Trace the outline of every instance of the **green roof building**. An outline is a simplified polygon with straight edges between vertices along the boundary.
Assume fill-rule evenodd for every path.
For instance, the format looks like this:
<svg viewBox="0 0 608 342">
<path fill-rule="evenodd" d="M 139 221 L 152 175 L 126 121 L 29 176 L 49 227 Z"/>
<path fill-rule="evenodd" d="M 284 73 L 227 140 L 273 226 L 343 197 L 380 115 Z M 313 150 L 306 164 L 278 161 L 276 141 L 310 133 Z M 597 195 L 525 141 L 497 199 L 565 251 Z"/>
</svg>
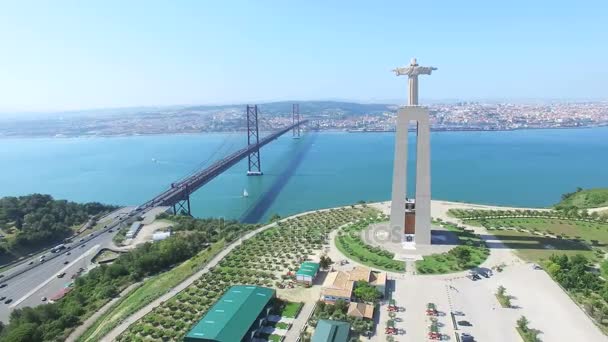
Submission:
<svg viewBox="0 0 608 342">
<path fill-rule="evenodd" d="M 315 331 L 312 337 L 312 342 L 348 342 L 350 329 L 350 324 L 346 322 L 329 320 L 319 320 L 316 327 Z"/>
<path fill-rule="evenodd" d="M 254 332 L 260 327 L 267 316 L 271 308 L 271 301 L 275 295 L 275 290 L 268 288 L 250 285 L 238 285 L 230 288 L 209 310 L 206 314 L 188 333 L 183 340 L 189 342 L 214 341 L 215 342 L 227 342 L 250 341 L 253 337 Z"/>
<path fill-rule="evenodd" d="M 303 282 L 310 284 L 312 283 L 318 272 L 320 267 L 319 263 L 311 262 L 307 261 L 302 263 L 300 267 L 296 273 L 296 281 Z"/>
</svg>

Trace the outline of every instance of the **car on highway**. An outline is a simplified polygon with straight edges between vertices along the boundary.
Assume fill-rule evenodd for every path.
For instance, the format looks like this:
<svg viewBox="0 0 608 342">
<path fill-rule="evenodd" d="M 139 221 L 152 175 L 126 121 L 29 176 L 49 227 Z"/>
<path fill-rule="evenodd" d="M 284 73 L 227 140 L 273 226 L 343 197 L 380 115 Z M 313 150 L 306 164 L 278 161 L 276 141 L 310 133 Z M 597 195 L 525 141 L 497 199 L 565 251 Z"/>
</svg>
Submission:
<svg viewBox="0 0 608 342">
<path fill-rule="evenodd" d="M 34 262 L 32 259 L 28 264 L 28 265 L 32 265 Z"/>
<path fill-rule="evenodd" d="M 66 255 L 71 255 L 71 252 L 67 252 Z"/>
<path fill-rule="evenodd" d="M 8 299 L 3 303 L 7 304 L 10 304 L 13 300 L 9 298 L 10 299 Z"/>
<path fill-rule="evenodd" d="M 41 300 L 42 301 L 44 302 L 47 301 L 47 297 L 42 297 Z"/>
<path fill-rule="evenodd" d="M 69 260 L 66 260 L 66 262 L 65 260 L 63 264 L 65 265 L 69 264 Z"/>
<path fill-rule="evenodd" d="M 2 283 L 1 285 L 0 283 L 0 288 L 3 288 L 7 286 L 7 284 L 6 283 Z"/>
<path fill-rule="evenodd" d="M 58 273 L 57 278 L 63 278 L 66 274 L 66 272 L 63 272 L 59 274 Z"/>
<path fill-rule="evenodd" d="M 469 327 L 473 325 L 468 321 L 464 320 L 456 322 L 459 324 L 457 325 L 464 326 L 469 326 Z"/>
<path fill-rule="evenodd" d="M 0 296 L 0 301 L 2 301 L 6 299 L 6 296 Z"/>
<path fill-rule="evenodd" d="M 82 238 L 78 241 L 81 242 L 85 241 L 84 240 L 84 238 Z"/>
<path fill-rule="evenodd" d="M 86 244 L 83 244 L 79 247 L 82 248 L 86 246 Z"/>
<path fill-rule="evenodd" d="M 109 229 L 108 232 L 111 233 L 113 232 L 113 229 Z"/>
</svg>

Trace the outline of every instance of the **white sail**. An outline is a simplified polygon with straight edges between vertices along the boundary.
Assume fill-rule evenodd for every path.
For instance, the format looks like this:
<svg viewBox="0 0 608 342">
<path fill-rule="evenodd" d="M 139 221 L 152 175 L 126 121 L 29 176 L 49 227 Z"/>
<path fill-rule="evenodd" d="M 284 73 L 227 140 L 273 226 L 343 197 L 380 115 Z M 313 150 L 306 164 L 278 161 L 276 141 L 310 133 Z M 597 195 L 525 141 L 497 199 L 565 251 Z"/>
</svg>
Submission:
<svg viewBox="0 0 608 342">
<path fill-rule="evenodd" d="M 248 197 L 249 196 L 247 191 L 245 188 L 243 191 L 243 197 Z"/>
</svg>

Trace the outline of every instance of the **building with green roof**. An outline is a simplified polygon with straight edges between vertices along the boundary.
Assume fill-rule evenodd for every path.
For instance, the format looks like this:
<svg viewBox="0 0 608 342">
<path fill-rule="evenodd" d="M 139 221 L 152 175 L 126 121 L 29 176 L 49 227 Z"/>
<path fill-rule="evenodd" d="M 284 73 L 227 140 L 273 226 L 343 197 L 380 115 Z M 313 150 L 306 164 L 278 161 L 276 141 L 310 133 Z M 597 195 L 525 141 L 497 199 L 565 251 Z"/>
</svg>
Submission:
<svg viewBox="0 0 608 342">
<path fill-rule="evenodd" d="M 348 342 L 349 338 L 350 328 L 350 324 L 346 322 L 341 321 L 325 320 L 319 320 L 316 327 L 315 331 L 312 337 L 312 342 Z"/>
<path fill-rule="evenodd" d="M 211 341 L 218 342 L 227 342 L 250 341 L 253 337 L 254 333 L 263 323 L 271 309 L 271 302 L 275 295 L 275 290 L 269 288 L 250 285 L 237 285 L 231 287 L 209 310 L 206 314 L 188 333 L 183 340 L 189 342 Z"/>
<path fill-rule="evenodd" d="M 316 276 L 319 270 L 320 264 L 314 262 L 304 261 L 300 266 L 300 267 L 296 273 L 296 281 L 311 284 Z"/>
</svg>

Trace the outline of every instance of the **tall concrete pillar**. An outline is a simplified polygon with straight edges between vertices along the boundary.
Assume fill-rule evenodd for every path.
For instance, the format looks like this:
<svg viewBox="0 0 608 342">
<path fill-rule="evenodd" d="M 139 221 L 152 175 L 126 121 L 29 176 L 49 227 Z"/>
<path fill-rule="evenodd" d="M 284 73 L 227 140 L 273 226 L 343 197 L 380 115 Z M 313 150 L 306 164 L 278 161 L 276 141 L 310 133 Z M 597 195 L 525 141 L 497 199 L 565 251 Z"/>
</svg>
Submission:
<svg viewBox="0 0 608 342">
<path fill-rule="evenodd" d="M 391 236 L 391 241 L 395 242 L 399 242 L 403 240 L 405 217 L 405 198 L 407 191 L 407 171 L 408 149 L 408 133 L 409 119 L 407 114 L 400 109 L 397 116 L 396 126 L 394 160 L 393 171 L 392 194 L 390 222 Z"/>
<path fill-rule="evenodd" d="M 430 233 L 430 202 L 431 198 L 430 185 L 430 126 L 428 110 L 424 107 L 416 106 L 407 106 L 399 108 L 397 116 L 394 163 L 393 168 L 393 182 L 390 224 L 392 241 L 401 241 L 404 235 L 405 215 L 405 199 L 407 195 L 407 171 L 408 149 L 408 129 L 410 121 L 417 122 L 416 182 L 415 221 L 415 243 L 420 244 L 430 244 L 431 240 Z"/>
<path fill-rule="evenodd" d="M 416 244 L 431 244 L 431 231 L 430 227 L 431 221 L 430 207 L 431 199 L 431 189 L 430 158 L 430 127 L 428 110 L 425 109 L 418 119 L 417 132 L 416 181 L 415 230 L 415 240 Z"/>
</svg>

